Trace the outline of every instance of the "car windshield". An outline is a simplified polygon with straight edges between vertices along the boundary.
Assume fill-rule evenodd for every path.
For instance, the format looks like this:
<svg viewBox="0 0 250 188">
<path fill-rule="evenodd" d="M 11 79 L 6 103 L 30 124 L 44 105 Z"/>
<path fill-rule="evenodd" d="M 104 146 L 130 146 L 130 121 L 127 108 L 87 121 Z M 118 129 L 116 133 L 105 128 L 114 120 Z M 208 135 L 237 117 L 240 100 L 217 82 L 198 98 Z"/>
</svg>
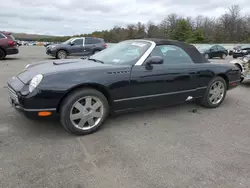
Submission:
<svg viewBox="0 0 250 188">
<path fill-rule="evenodd" d="M 104 63 L 105 64 L 116 64 L 133 65 L 147 50 L 151 45 L 151 43 L 146 41 L 136 40 L 131 40 L 127 41 L 124 41 L 111 46 L 104 50 L 91 56 L 90 59 L 95 59 Z"/>
<path fill-rule="evenodd" d="M 66 41 L 61 44 L 69 44 L 70 42 L 71 41 L 75 38 L 71 38 Z"/>
</svg>

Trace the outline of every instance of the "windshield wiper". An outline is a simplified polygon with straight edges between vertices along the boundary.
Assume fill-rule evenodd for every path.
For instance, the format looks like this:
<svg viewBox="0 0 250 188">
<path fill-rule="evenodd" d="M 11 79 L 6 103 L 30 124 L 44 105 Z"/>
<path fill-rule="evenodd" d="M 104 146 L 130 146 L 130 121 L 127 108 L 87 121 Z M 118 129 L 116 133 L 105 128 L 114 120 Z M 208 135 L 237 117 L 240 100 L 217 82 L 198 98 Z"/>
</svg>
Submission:
<svg viewBox="0 0 250 188">
<path fill-rule="evenodd" d="M 93 60 L 91 61 L 98 62 L 104 64 L 104 62 L 103 61 L 92 58 L 88 58 L 88 60 Z"/>
</svg>

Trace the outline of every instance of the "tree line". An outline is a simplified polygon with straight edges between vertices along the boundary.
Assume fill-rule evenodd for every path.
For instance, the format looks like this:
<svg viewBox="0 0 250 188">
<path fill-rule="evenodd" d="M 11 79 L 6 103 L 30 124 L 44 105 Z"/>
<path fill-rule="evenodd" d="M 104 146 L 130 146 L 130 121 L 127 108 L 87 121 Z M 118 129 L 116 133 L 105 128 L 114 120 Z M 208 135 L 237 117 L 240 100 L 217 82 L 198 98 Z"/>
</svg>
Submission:
<svg viewBox="0 0 250 188">
<path fill-rule="evenodd" d="M 61 42 L 65 41 L 71 37 L 90 36 L 98 37 L 103 38 L 107 42 L 115 43 L 121 41 L 128 39 L 149 38 L 164 38 L 177 40 L 184 41 L 190 43 L 246 43 L 250 42 L 250 15 L 242 15 L 242 11 L 239 5 L 233 5 L 227 9 L 224 14 L 218 17 L 208 17 L 200 15 L 196 17 L 183 17 L 176 14 L 167 15 L 158 25 L 150 21 L 147 23 L 143 23 L 139 22 L 136 24 L 131 24 L 124 27 L 114 26 L 111 30 L 96 31 L 92 33 L 88 34 L 84 34 L 71 36 L 44 38 L 37 39 L 38 41 L 57 42 Z"/>
</svg>

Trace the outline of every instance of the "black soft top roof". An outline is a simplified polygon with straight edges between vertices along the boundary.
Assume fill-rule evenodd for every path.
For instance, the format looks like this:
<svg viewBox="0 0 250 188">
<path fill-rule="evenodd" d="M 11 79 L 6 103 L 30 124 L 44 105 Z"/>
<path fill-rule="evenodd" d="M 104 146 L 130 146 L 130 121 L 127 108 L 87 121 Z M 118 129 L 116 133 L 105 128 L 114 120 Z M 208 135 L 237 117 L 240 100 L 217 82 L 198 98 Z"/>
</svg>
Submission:
<svg viewBox="0 0 250 188">
<path fill-rule="evenodd" d="M 192 59 L 194 63 L 207 63 L 209 62 L 197 49 L 194 45 L 188 44 L 184 42 L 173 40 L 164 39 L 150 38 L 146 38 L 143 40 L 149 40 L 155 42 L 157 46 L 160 45 L 174 45 L 179 47 L 183 49 Z"/>
</svg>

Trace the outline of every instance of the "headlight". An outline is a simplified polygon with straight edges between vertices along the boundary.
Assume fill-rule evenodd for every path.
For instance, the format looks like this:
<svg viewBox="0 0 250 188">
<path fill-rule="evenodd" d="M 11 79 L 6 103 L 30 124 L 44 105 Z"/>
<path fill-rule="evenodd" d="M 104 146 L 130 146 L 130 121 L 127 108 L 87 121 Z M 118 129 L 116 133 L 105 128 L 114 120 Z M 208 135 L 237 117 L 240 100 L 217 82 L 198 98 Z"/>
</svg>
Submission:
<svg viewBox="0 0 250 188">
<path fill-rule="evenodd" d="M 243 53 L 247 53 L 247 50 L 242 50 Z"/>
<path fill-rule="evenodd" d="M 43 75 L 41 74 L 36 75 L 30 82 L 29 87 L 29 92 L 31 92 L 39 85 L 43 78 Z"/>
</svg>

